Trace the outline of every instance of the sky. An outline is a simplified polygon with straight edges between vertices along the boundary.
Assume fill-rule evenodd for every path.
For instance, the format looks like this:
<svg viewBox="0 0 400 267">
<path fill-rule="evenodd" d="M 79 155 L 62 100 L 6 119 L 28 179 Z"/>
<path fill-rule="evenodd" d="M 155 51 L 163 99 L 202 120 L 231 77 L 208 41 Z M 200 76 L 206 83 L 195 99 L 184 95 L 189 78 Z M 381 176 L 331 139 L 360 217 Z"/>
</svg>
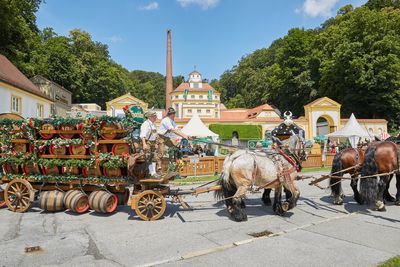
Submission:
<svg viewBox="0 0 400 267">
<path fill-rule="evenodd" d="M 272 41 L 282 37 L 292 28 L 313 28 L 317 27 L 328 18 L 335 15 L 338 9 L 347 4 L 351 4 L 356 7 L 364 4 L 367 0 L 84 0 L 46 0 L 41 6 L 37 14 L 37 22 L 40 28 L 51 27 L 60 35 L 67 35 L 71 29 L 79 28 L 89 33 L 94 40 L 108 45 L 111 57 L 116 62 L 129 70 L 141 70 L 159 72 L 165 75 L 166 57 L 166 29 L 172 29 L 172 53 L 173 75 L 183 75 L 187 78 L 189 73 L 195 69 L 202 73 L 203 77 L 210 80 L 219 77 L 223 72 L 232 68 L 243 56 L 247 55 L 260 48 L 268 47 Z"/>
</svg>

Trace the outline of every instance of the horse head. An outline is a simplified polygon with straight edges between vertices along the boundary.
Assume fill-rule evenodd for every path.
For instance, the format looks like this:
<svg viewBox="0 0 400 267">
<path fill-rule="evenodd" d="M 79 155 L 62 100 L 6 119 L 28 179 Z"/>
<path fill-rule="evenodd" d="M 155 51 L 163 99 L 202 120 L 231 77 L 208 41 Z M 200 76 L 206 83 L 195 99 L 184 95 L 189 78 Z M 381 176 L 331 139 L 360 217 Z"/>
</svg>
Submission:
<svg viewBox="0 0 400 267">
<path fill-rule="evenodd" d="M 285 144 L 287 148 L 290 152 L 291 153 L 297 157 L 299 161 L 303 161 L 307 160 L 307 157 L 311 149 L 313 144 L 313 140 L 305 140 L 300 136 L 298 134 L 294 134 L 292 131 L 292 135 L 289 139 L 285 140 Z"/>
</svg>

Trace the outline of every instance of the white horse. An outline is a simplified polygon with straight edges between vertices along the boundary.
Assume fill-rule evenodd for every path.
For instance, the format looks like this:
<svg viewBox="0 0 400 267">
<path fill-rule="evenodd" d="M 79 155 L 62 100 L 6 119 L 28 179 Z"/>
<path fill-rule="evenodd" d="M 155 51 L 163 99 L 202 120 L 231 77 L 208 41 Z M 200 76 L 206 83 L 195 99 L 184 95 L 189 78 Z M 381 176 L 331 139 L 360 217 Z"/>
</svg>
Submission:
<svg viewBox="0 0 400 267">
<path fill-rule="evenodd" d="M 226 157 L 224 163 L 219 183 L 222 187 L 222 190 L 216 192 L 216 197 L 225 199 L 228 212 L 235 221 L 243 221 L 247 220 L 247 214 L 244 212 L 245 204 L 243 200 L 249 188 L 256 186 L 260 188 L 275 188 L 275 199 L 273 209 L 277 214 L 281 215 L 288 210 L 295 206 L 300 195 L 296 182 L 296 178 L 302 161 L 306 160 L 307 154 L 305 150 L 305 144 L 299 135 L 292 135 L 289 139 L 281 143 L 278 149 L 274 149 L 266 151 L 258 151 L 238 150 L 231 155 Z M 289 199 L 281 204 L 281 196 L 282 186 L 292 194 Z"/>
</svg>

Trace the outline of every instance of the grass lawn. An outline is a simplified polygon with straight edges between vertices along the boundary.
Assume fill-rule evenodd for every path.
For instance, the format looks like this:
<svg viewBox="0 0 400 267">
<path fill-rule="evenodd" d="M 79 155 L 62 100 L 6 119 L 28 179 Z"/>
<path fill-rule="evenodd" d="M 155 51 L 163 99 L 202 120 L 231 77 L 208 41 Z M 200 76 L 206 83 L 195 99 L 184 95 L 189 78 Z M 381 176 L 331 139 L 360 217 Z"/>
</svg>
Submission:
<svg viewBox="0 0 400 267">
<path fill-rule="evenodd" d="M 183 183 L 200 182 L 205 182 L 214 180 L 219 178 L 219 176 L 217 175 L 215 176 L 191 176 L 179 179 L 177 179 L 171 182 L 172 183 Z"/>
<path fill-rule="evenodd" d="M 390 259 L 379 265 L 379 267 L 396 267 L 400 266 L 400 256 L 395 256 L 397 257 L 394 257 Z"/>
<path fill-rule="evenodd" d="M 325 171 L 329 171 L 331 170 L 331 166 L 326 166 L 328 167 L 317 167 L 303 168 L 301 172 L 303 173 L 310 172 Z"/>
</svg>

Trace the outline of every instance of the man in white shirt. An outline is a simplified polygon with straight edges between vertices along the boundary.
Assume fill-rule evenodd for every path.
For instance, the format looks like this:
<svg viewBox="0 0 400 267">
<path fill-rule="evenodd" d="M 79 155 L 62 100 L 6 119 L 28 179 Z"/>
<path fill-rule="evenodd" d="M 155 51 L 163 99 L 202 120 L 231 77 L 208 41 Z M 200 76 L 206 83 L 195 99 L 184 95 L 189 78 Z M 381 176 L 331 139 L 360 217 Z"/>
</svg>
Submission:
<svg viewBox="0 0 400 267">
<path fill-rule="evenodd" d="M 164 140 L 164 144 L 168 146 L 169 147 L 175 146 L 177 142 L 176 141 L 178 136 L 181 136 L 182 138 L 189 139 L 189 137 L 180 130 L 178 129 L 177 125 L 174 120 L 175 118 L 175 112 L 174 108 L 170 107 L 169 109 L 168 107 L 167 115 L 162 119 L 158 132 L 160 137 Z"/>
<path fill-rule="evenodd" d="M 149 172 L 152 177 L 158 178 L 159 176 L 156 171 L 156 161 L 158 164 L 158 168 L 161 169 L 160 159 L 157 154 L 156 148 L 157 130 L 155 123 L 157 116 L 156 112 L 153 110 L 149 110 L 145 115 L 148 119 L 142 123 L 140 130 L 140 137 L 142 144 L 143 149 L 146 155 L 146 160 L 149 164 Z"/>
</svg>

